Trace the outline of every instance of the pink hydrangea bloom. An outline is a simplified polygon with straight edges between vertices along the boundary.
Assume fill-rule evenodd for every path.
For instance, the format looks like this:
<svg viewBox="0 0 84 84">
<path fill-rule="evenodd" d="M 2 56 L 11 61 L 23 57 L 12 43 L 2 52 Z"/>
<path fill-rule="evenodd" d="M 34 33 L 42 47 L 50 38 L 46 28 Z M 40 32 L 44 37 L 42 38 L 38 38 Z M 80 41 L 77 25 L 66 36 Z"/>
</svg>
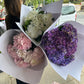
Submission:
<svg viewBox="0 0 84 84">
<path fill-rule="evenodd" d="M 11 44 L 9 45 L 8 46 L 8 51 L 9 55 L 13 57 L 14 58 L 18 58 L 18 56 L 16 52 L 17 51 Z"/>
<path fill-rule="evenodd" d="M 31 61 L 33 56 L 32 57 L 33 50 L 32 52 L 31 50 L 26 53 L 27 54 L 25 59 L 24 57 L 24 62 L 29 63 L 29 65 Z"/>
<path fill-rule="evenodd" d="M 36 66 L 41 63 L 44 59 L 44 54 L 40 48 L 38 47 L 35 48 L 34 51 L 28 50 L 30 51 L 20 50 L 14 50 L 11 44 L 10 46 L 9 44 L 8 48 L 8 52 L 10 55 L 11 56 L 14 58 L 14 61 L 17 66 L 25 68 L 28 67 L 32 67 Z M 12 49 L 13 49 L 13 50 L 12 51 Z"/>
<path fill-rule="evenodd" d="M 14 39 L 13 47 L 17 48 L 18 49 L 22 49 L 20 50 L 24 49 L 26 50 L 30 48 L 31 48 L 32 44 L 31 46 L 31 40 L 26 37 L 23 33 L 21 33 L 19 34 L 15 36 L 14 36 L 13 40 Z"/>
<path fill-rule="evenodd" d="M 23 59 L 25 63 L 29 64 L 30 65 L 27 67 L 31 67 L 36 66 L 42 62 L 44 57 L 44 53 L 42 51 L 39 47 L 37 47 L 33 50 L 35 51 L 28 50 L 30 51 L 25 52 L 24 50 L 20 50 L 17 52 L 18 56 L 22 58 Z"/>
<path fill-rule="evenodd" d="M 42 62 L 44 58 L 44 54 L 40 47 L 36 47 L 33 52 L 32 55 L 32 59 L 30 63 L 32 67 L 35 66 L 36 66 Z"/>
<path fill-rule="evenodd" d="M 42 58 L 44 54 L 40 47 L 36 47 L 33 52 L 32 55 L 33 55 L 33 59 L 37 59 Z"/>
<path fill-rule="evenodd" d="M 13 45 L 11 44 L 8 45 L 8 51 L 9 55 L 13 58 L 16 65 L 23 68 L 36 66 L 42 62 L 44 57 L 44 54 L 40 47 L 35 47 L 33 51 L 31 51 L 33 50 L 29 48 L 33 47 L 32 42 L 31 44 L 31 40 L 30 40 L 22 33 L 19 34 L 14 36 L 13 39 Z"/>
<path fill-rule="evenodd" d="M 30 65 L 29 64 L 24 62 L 21 58 L 17 59 L 14 59 L 15 64 L 20 67 L 25 68 L 29 67 Z"/>
</svg>

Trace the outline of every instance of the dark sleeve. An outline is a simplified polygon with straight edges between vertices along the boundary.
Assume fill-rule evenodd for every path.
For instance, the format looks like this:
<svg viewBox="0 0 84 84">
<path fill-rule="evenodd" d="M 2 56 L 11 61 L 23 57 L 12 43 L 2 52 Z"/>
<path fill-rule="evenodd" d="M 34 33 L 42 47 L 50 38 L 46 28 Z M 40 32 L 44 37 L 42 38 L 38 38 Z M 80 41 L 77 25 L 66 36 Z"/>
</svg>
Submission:
<svg viewBox="0 0 84 84">
<path fill-rule="evenodd" d="M 19 29 L 19 28 L 16 24 L 15 22 L 18 22 L 16 18 L 8 16 L 7 15 L 5 19 L 7 30 L 10 29 Z"/>
<path fill-rule="evenodd" d="M 21 81 L 17 79 L 16 80 L 17 84 L 28 84 L 30 83 L 26 83 Z"/>
</svg>

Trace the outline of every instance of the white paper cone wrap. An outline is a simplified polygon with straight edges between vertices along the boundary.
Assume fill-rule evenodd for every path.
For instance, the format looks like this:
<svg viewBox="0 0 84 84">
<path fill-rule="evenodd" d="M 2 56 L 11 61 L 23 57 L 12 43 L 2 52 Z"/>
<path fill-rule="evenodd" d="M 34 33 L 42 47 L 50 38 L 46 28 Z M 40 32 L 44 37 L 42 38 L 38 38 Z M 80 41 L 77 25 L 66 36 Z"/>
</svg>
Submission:
<svg viewBox="0 0 84 84">
<path fill-rule="evenodd" d="M 56 2 L 52 2 L 51 4 L 45 5 L 42 9 L 42 10 L 47 12 L 50 13 L 56 14 L 57 13 L 61 13 L 61 11 L 63 0 L 60 0 Z"/>
<path fill-rule="evenodd" d="M 30 68 L 21 68 L 17 66 L 14 62 L 14 61 L 11 56 L 10 57 L 7 51 L 7 47 L 10 41 L 12 41 L 12 37 L 22 31 L 18 30 L 16 30 L 12 29 L 7 31 L 1 36 L 0 41 L 0 52 L 1 50 L 0 59 L 0 70 L 4 71 L 5 72 L 10 75 L 11 75 L 16 78 L 25 82 L 32 84 L 38 84 L 40 80 L 45 67 L 47 64 L 46 56 L 44 61 L 45 62 L 41 63 L 41 65 L 36 66 L 38 67 Z"/>
<path fill-rule="evenodd" d="M 59 17 L 61 13 L 62 4 L 63 0 L 59 0 L 59 1 L 51 3 L 51 4 L 46 5 L 41 9 L 44 11 L 48 13 L 51 13 L 53 16 L 55 20 L 55 22 L 47 29 L 49 29 L 55 26 Z M 33 10 L 29 7 L 24 5 L 22 5 L 21 10 L 20 23 L 16 23 L 22 32 L 30 39 L 31 39 L 31 40 L 35 45 L 39 46 L 40 44 L 41 43 L 37 42 L 26 34 L 24 31 L 22 26 L 24 22 L 24 18 L 27 17 L 29 12 Z M 47 31 L 46 29 L 45 33 Z"/>
</svg>

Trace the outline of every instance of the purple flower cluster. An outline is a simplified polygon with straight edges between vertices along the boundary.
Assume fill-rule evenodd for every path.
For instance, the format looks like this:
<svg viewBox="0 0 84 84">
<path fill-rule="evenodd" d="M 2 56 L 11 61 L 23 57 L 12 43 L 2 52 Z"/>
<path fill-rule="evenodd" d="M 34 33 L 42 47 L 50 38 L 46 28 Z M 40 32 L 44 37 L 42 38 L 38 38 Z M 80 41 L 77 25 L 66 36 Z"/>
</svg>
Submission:
<svg viewBox="0 0 84 84">
<path fill-rule="evenodd" d="M 59 27 L 47 32 L 48 33 L 44 33 L 46 34 L 42 37 L 42 40 L 41 45 L 44 50 L 46 53 L 50 61 L 51 61 L 55 64 L 64 66 L 68 64 L 73 60 L 74 60 L 74 56 L 73 55 L 75 52 L 77 48 L 77 41 L 78 43 L 77 33 L 76 29 L 70 24 L 64 24 Z"/>
</svg>

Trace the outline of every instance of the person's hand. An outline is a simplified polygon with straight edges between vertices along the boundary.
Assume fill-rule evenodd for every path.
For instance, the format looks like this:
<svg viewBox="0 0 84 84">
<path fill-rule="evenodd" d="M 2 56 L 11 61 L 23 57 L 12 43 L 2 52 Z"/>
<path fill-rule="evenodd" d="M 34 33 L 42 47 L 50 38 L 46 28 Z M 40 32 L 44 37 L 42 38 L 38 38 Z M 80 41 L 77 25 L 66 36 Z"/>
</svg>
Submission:
<svg viewBox="0 0 84 84">
<path fill-rule="evenodd" d="M 51 84 L 58 84 L 60 83 L 54 82 Z"/>
</svg>

